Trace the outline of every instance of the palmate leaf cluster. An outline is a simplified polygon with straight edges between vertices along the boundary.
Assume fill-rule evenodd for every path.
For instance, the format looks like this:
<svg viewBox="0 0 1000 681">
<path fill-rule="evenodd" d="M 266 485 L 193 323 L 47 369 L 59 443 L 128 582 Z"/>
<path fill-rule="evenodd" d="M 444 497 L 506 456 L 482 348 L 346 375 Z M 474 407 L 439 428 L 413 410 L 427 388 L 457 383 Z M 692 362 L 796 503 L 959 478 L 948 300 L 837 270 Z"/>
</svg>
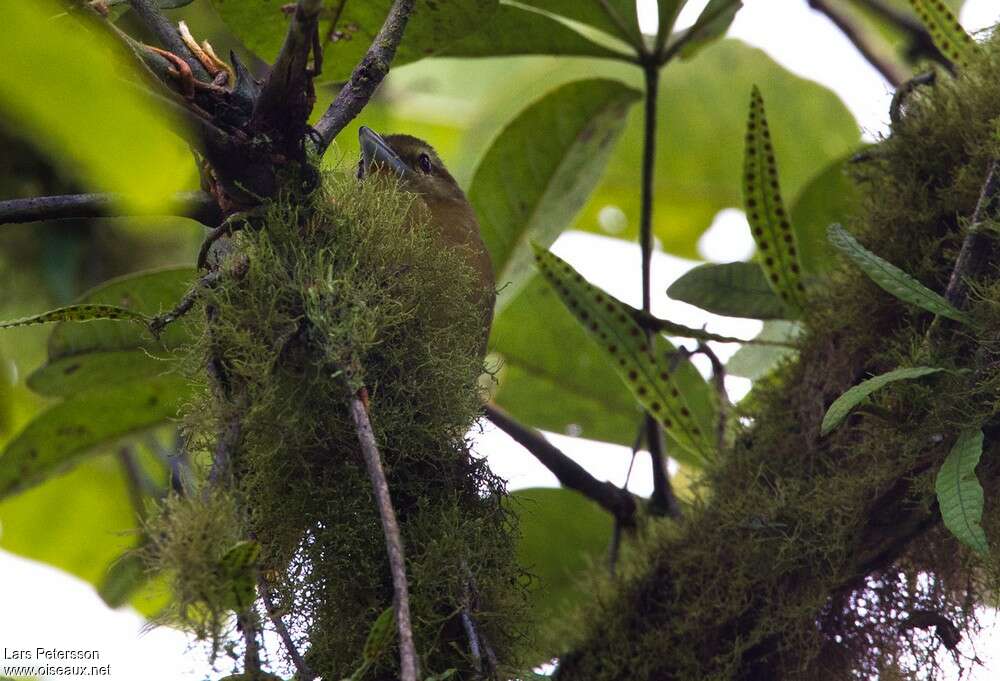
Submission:
<svg viewBox="0 0 1000 681">
<path fill-rule="evenodd" d="M 824 276 L 839 265 L 825 237 L 830 222 L 849 222 L 859 200 L 843 170 L 859 143 L 857 125 L 834 95 L 781 69 L 762 53 L 736 41 L 719 41 L 741 3 L 712 0 L 691 29 L 672 30 L 684 2 L 659 0 L 659 34 L 642 36 L 632 2 L 506 2 L 440 3 L 421 0 L 398 56 L 398 65 L 436 55 L 457 59 L 419 63 L 389 79 L 387 100 L 374 102 L 359 123 L 425 136 L 443 151 L 477 208 L 501 286 L 492 343 L 500 368 L 492 398 L 528 425 L 631 446 L 644 409 L 653 404 L 588 335 L 532 266 L 530 242 L 549 247 L 569 226 L 629 240 L 637 232 L 642 72 L 634 62 L 649 54 L 661 57 L 660 105 L 666 115 L 657 130 L 654 232 L 669 252 L 695 257 L 697 239 L 722 207 L 742 207 L 752 216 L 749 197 L 770 207 L 750 224 L 759 250 L 754 262 L 700 267 L 671 286 L 670 295 L 718 313 L 770 320 L 761 336 L 788 342 L 810 324 L 807 292 L 824 289 Z M 115 605 L 132 598 L 148 613 L 162 610 L 164 589 L 142 571 L 104 566 L 129 566 L 129 544 L 140 542 L 145 513 L 129 510 L 127 461 L 139 461 L 146 496 L 161 497 L 178 482 L 176 454 L 189 446 L 172 439 L 178 413 L 199 415 L 206 426 L 226 416 L 199 397 L 197 381 L 178 368 L 179 357 L 206 338 L 186 321 L 154 340 L 137 325 L 95 320 L 81 325 L 59 323 L 49 342 L 48 362 L 28 380 L 34 391 L 61 400 L 7 445 L 0 478 L 16 481 L 0 493 L 5 547 L 44 558 L 104 585 L 102 591 Z M 384 348 L 385 329 L 370 318 L 413 312 L 350 306 L 351 318 L 324 319 L 345 263 L 316 261 L 282 284 L 306 294 L 294 305 L 286 299 L 242 299 L 248 313 L 272 312 L 265 334 L 250 333 L 251 323 L 229 327 L 245 353 L 232 356 L 246 383 L 262 390 L 253 406 L 258 450 L 275 452 L 293 442 L 304 452 L 345 424 L 333 406 L 314 419 L 319 394 L 342 401 L 344 387 L 369 381 L 345 347 Z M 77 176 L 99 188 L 143 190 L 130 202 L 149 211 L 187 176 L 167 135 L 136 134 L 152 124 L 106 113 L 141 111 L 132 88 L 106 77 L 99 101 L 108 110 L 79 116 L 70 131 L 62 117 L 34 117 L 39 124 L 90 140 L 102 138 L 87 125 L 120 132 L 124 140 L 150 138 L 151 165 L 169 170 L 155 179 L 107 166 L 108 148 L 81 144 Z M 520 560 L 542 578 L 531 605 L 543 618 L 559 619 L 587 590 L 550 588 L 555 581 L 573 579 L 604 551 L 608 528 L 594 519 L 565 551 L 545 550 L 567 520 L 560 511 L 579 501 L 568 491 L 521 493 L 518 513 L 550 522 L 527 522 Z M 267 3 L 158 2 L 193 25 L 214 26 L 216 47 L 239 42 L 266 59 L 274 58 L 288 20 Z M 192 269 L 140 276 L 101 287 L 77 302 L 93 306 L 55 315 L 133 314 L 148 317 L 168 310 L 197 278 Z M 696 447 L 682 435 L 669 444 L 688 467 L 703 466 L 735 432 L 715 433 L 718 399 L 690 363 L 660 336 L 658 366 L 668 365 L 704 428 Z M 351 2 L 333 25 L 334 1 L 321 22 L 326 80 L 342 81 L 377 30 L 390 3 Z M 97 559 L 77 560 L 40 547 L 29 518 L 68 495 L 85 509 L 114 504 L 111 514 L 84 513 L 70 534 L 101 536 Z M 274 345 L 296 348 L 301 317 L 321 332 L 334 369 L 315 384 L 316 393 L 258 380 L 286 361 L 274 362 Z M 27 62 L 25 45 L 15 40 L 17 70 L 48 92 L 79 91 L 80 75 L 49 54 Z M 279 251 L 302 236 L 273 229 L 245 235 L 259 262 L 297 263 L 305 254 Z M 794 350 L 748 345 L 731 361 L 731 373 L 763 377 Z M 334 545 L 317 542 L 313 559 L 291 551 L 303 527 L 278 530 L 263 556 L 273 564 L 316 560 Z M 852 6 L 847 12 L 882 36 L 900 59 L 909 55 L 896 29 Z M 83 71 L 105 73 L 97 35 L 75 47 Z M 385 604 L 365 601 L 364 625 L 336 644 L 360 654 L 368 626 Z M 328 528 L 322 541 L 357 541 L 356 528 L 374 523 L 371 515 Z M 22 10 L 19 38 L 52 28 L 44 11 Z M 18 83 L 0 81 L 0 101 L 23 117 L 29 114 L 10 103 L 26 98 Z M 927 281 L 908 261 L 892 258 L 859 234 L 870 255 Z M 385 573 L 372 543 L 368 562 L 342 571 L 347 584 L 355 572 Z M 977 56 L 966 39 L 947 28 L 948 54 Z M 430 559 L 426 581 L 458 588 L 441 564 Z M 456 432 L 469 423 L 479 408 L 475 399 L 456 409 Z M 746 100 L 754 84 L 753 117 L 770 121 L 747 136 Z M 967 448 L 956 448 L 958 479 L 969 483 Z M 353 126 L 338 139 L 339 153 L 353 160 Z M 10 437 L 38 408 L 33 404 L 6 426 Z M 247 469 L 302 473 L 271 461 Z M 196 420 L 188 422 L 196 444 L 209 445 Z M 960 374 L 914 380 L 913 391 Z M 448 553 L 433 542 L 439 527 L 414 540 Z M 215 561 L 233 545 L 229 535 L 216 543 Z M 337 483 L 366 489 L 365 479 L 346 476 Z M 283 598 L 293 598 L 303 584 L 283 583 Z M 130 19 L 123 3 L 110 3 L 125 26 Z M 330 491 L 319 485 L 300 512 Z M 400 355 L 383 360 L 402 367 L 414 359 Z M 781 193 L 766 193 L 780 170 Z M 272 223 L 296 224 L 294 211 Z M 748 184 L 748 169 L 768 182 Z M 440 287 L 436 310 L 449 307 Z M 534 651 L 538 662 L 560 651 Z M 241 533 L 255 518 L 237 518 Z M 474 540 L 456 528 L 455 542 Z M 455 457 L 467 455 L 455 439 Z M 446 353 L 431 358 L 454 364 Z M 278 486 L 280 477 L 257 482 Z M 426 117 L 428 100 L 438 111 Z"/>
</svg>

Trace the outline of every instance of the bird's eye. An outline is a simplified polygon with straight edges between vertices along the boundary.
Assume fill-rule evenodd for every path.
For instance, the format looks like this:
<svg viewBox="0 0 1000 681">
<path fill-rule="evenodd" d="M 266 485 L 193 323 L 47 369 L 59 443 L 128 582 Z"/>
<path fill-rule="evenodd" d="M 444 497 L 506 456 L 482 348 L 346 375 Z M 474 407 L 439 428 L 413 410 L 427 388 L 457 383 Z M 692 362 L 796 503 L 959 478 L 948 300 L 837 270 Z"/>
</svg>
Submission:
<svg viewBox="0 0 1000 681">
<path fill-rule="evenodd" d="M 426 174 L 430 174 L 433 169 L 432 163 L 429 156 L 425 153 L 421 153 L 418 159 L 418 163 L 420 170 Z"/>
</svg>

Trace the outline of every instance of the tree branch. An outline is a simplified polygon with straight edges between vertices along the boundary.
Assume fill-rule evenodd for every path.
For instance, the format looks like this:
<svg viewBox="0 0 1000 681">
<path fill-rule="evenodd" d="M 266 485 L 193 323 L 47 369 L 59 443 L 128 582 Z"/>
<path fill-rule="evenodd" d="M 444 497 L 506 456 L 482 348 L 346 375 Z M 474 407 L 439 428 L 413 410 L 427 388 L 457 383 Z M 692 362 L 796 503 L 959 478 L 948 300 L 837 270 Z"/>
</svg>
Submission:
<svg viewBox="0 0 1000 681">
<path fill-rule="evenodd" d="M 404 33 L 406 25 L 414 7 L 415 0 L 395 0 L 384 23 L 364 57 L 354 70 L 350 78 L 318 122 L 315 127 L 320 139 L 319 146 L 320 153 L 324 152 L 336 136 L 349 122 L 355 118 L 369 100 L 387 73 Z"/>
<path fill-rule="evenodd" d="M 294 144 L 300 143 L 313 103 L 311 79 L 315 74 L 310 74 L 307 68 L 310 55 L 316 42 L 319 15 L 323 7 L 323 0 L 298 0 L 281 49 L 256 101 L 250 125 L 251 129 L 269 134 L 294 139 Z M 316 66 L 321 62 L 321 50 L 314 55 Z"/>
<path fill-rule="evenodd" d="M 1000 162 L 994 160 L 991 164 L 983 185 L 958 257 L 951 274 L 945 296 L 949 303 L 959 308 L 964 307 L 967 296 L 967 280 L 981 275 L 992 260 L 994 249 L 994 240 L 992 236 L 981 229 L 982 222 L 997 211 L 997 202 L 1000 191 Z"/>
<path fill-rule="evenodd" d="M 490 403 L 485 406 L 486 417 L 495 425 L 526 449 L 554 474 L 562 486 L 577 491 L 598 504 L 625 525 L 633 525 L 636 508 L 635 500 L 630 493 L 608 482 L 602 482 L 596 479 L 581 466 L 549 442 L 537 431 L 518 422 L 506 412 L 494 404 Z"/>
<path fill-rule="evenodd" d="M 209 81 L 210 77 L 202 64 L 190 50 L 181 37 L 180 33 L 150 0 L 129 0 L 130 5 L 142 23 L 156 38 L 165 49 L 175 54 L 188 64 L 195 78 L 204 81 Z"/>
<path fill-rule="evenodd" d="M 122 207 L 123 198 L 116 194 L 88 193 L 24 198 L 0 201 L 0 224 L 15 224 L 42 221 L 104 217 L 124 217 L 151 214 L 128 211 Z M 221 213 L 213 197 L 204 192 L 184 192 L 174 195 L 162 214 L 190 218 L 208 226 L 213 226 L 221 223 Z"/>
<path fill-rule="evenodd" d="M 263 603 L 269 618 L 282 641 L 284 646 L 296 669 L 297 673 L 296 677 L 297 681 L 313 681 L 317 676 L 309 667 L 298 650 L 288 630 L 275 607 L 269 583 L 263 574 L 258 572 L 258 585 Z"/>
<path fill-rule="evenodd" d="M 873 67 L 895 88 L 907 80 L 909 76 L 905 68 L 895 62 L 890 58 L 879 53 L 877 49 L 872 43 L 871 38 L 857 21 L 841 8 L 835 5 L 828 0 L 808 0 L 810 7 L 825 15 L 852 43 Z"/>
<path fill-rule="evenodd" d="M 394 604 L 400 647 L 400 681 L 417 681 L 419 674 L 419 663 L 413 638 L 409 605 L 409 599 L 404 550 L 400 531 L 392 503 L 389 489 L 366 405 L 368 392 L 363 387 L 352 397 L 350 409 L 369 476 L 375 494 L 386 542 L 394 591 Z"/>
</svg>

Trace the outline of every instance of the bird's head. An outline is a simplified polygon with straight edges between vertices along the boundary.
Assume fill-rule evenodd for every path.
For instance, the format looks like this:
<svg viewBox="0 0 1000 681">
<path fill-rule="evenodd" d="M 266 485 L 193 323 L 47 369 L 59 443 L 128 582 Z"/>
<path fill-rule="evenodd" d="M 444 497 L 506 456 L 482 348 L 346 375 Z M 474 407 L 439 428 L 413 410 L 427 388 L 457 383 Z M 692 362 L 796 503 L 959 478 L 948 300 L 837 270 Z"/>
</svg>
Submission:
<svg viewBox="0 0 1000 681">
<path fill-rule="evenodd" d="M 358 176 L 363 177 L 376 173 L 385 173 L 397 176 L 405 189 L 421 196 L 433 208 L 436 201 L 468 203 L 466 197 L 433 148 L 423 140 L 404 134 L 382 136 L 363 125 L 358 132 L 362 155 L 358 169 Z"/>
</svg>

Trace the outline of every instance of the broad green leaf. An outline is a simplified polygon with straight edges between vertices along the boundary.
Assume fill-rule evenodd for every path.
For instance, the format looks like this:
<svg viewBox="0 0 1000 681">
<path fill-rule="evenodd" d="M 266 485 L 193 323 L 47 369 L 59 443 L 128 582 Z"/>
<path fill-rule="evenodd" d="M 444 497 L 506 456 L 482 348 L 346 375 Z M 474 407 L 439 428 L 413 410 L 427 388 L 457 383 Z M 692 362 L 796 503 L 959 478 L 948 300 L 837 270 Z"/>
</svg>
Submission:
<svg viewBox="0 0 1000 681">
<path fill-rule="evenodd" d="M 389 644 L 394 637 L 396 629 L 394 608 L 390 606 L 383 611 L 374 622 L 370 630 L 363 649 L 363 657 L 365 661 L 374 661 Z"/>
<path fill-rule="evenodd" d="M 680 277 L 666 290 L 671 298 L 696 306 L 713 313 L 728 316 L 762 319 L 787 319 L 790 311 L 773 292 L 759 264 L 750 262 L 733 262 L 724 264 L 705 264 L 692 269 Z"/>
<path fill-rule="evenodd" d="M 153 339 L 148 331 L 138 326 L 99 321 L 84 325 L 58 324 L 53 330 L 48 343 L 49 360 L 54 361 L 68 356 L 98 351 L 127 350 L 144 348 L 155 354 L 166 348 L 176 348 L 190 340 L 189 320 L 184 319 L 167 327 L 159 340 Z M 129 275 L 108 281 L 82 295 L 77 302 L 81 304 L 106 304 L 124 307 L 147 316 L 153 316 L 172 309 L 189 289 L 195 280 L 195 271 L 190 267 L 156 270 Z"/>
<path fill-rule="evenodd" d="M 74 466 L 100 446 L 112 443 L 126 436 L 155 426 L 177 416 L 180 401 L 188 394 L 189 388 L 186 381 L 176 376 L 164 376 L 159 378 L 108 387 L 76 395 L 42 412 L 11 441 L 0 456 L 0 500 L 36 485 Z"/>
<path fill-rule="evenodd" d="M 888 384 L 896 381 L 914 379 L 942 371 L 944 369 L 932 367 L 912 367 L 898 369 L 870 378 L 849 389 L 837 398 L 828 409 L 821 424 L 821 435 L 826 435 L 842 423 L 852 409 L 862 402 L 873 393 Z"/>
<path fill-rule="evenodd" d="M 971 323 L 968 315 L 952 306 L 943 296 L 927 288 L 910 275 L 866 249 L 846 230 L 840 224 L 832 224 L 828 230 L 828 238 L 831 244 L 844 254 L 870 278 L 877 285 L 900 300 L 916 306 L 933 313 L 963 323 Z"/>
<path fill-rule="evenodd" d="M 781 360 L 793 354 L 795 350 L 787 347 L 763 345 L 746 345 L 735 352 L 726 365 L 726 370 L 728 374 L 755 380 L 764 376 L 776 367 Z M 762 330 L 755 339 L 782 342 L 791 342 L 798 335 L 800 328 L 795 322 L 775 320 L 765 322 Z"/>
<path fill-rule="evenodd" d="M 782 188 L 786 196 L 795 196 L 811 177 L 858 146 L 861 133 L 852 115 L 834 93 L 815 83 L 798 77 L 785 70 L 763 52 L 730 38 L 709 45 L 696 59 L 680 67 L 663 69 L 659 91 L 659 119 L 656 148 L 654 232 L 666 252 L 698 260 L 697 241 L 721 209 L 742 206 L 739 178 L 742 174 L 742 151 L 745 134 L 744 94 L 756 83 L 766 84 L 768 100 L 781 104 L 769 112 L 769 122 L 779 136 L 774 141 L 776 157 L 780 163 Z M 635 107 L 605 174 L 574 224 L 575 228 L 607 234 L 600 218 L 602 210 L 612 206 L 624 212 L 624 227 L 611 235 L 633 241 L 638 233 L 643 128 L 641 107 Z M 552 67 L 550 79 L 570 78 L 580 72 L 617 77 L 637 88 L 642 86 L 639 70 L 608 61 L 566 60 Z"/>
<path fill-rule="evenodd" d="M 639 44 L 641 40 L 635 0 L 519 0 L 524 4 L 552 14 L 585 24 L 613 36 L 633 46 Z"/>
<path fill-rule="evenodd" d="M 805 301 L 796 238 L 784 205 L 779 186 L 778 171 L 762 96 L 755 85 L 752 91 L 745 146 L 743 183 L 744 207 L 758 251 L 758 258 L 768 283 L 784 304 L 796 312 L 803 309 Z"/>
<path fill-rule="evenodd" d="M 935 487 L 943 522 L 956 538 L 979 553 L 986 555 L 990 549 L 981 523 L 984 503 L 984 493 L 974 471 L 981 458 L 983 446 L 983 431 L 978 428 L 967 428 L 960 433 L 955 444 L 938 472 Z"/>
<path fill-rule="evenodd" d="M 541 277 L 536 275 L 515 300 L 498 315 L 492 329 L 491 348 L 500 355 L 500 382 L 493 400 L 520 421 L 539 429 L 631 446 L 643 417 L 641 410 L 604 356 Z"/>
<path fill-rule="evenodd" d="M 633 395 L 687 453 L 696 463 L 711 459 L 715 451 L 711 438 L 715 430 L 712 423 L 699 420 L 675 381 L 668 359 L 657 357 L 647 341 L 645 333 L 635 320 L 633 309 L 590 284 L 567 263 L 546 250 L 536 247 L 535 252 L 539 269 L 577 319 L 588 331 L 594 341 L 600 344 L 608 361 L 612 364 Z"/>
<path fill-rule="evenodd" d="M 226 580 L 229 591 L 223 605 L 237 612 L 243 612 L 251 606 L 256 598 L 256 572 L 261 550 L 260 544 L 254 541 L 245 540 L 236 543 L 224 554 L 219 564 L 220 575 Z"/>
<path fill-rule="evenodd" d="M 600 562 L 605 555 L 611 538 L 612 517 L 592 502 L 576 492 L 566 489 L 531 488 L 513 492 L 512 508 L 518 515 L 519 540 L 517 551 L 520 564 L 538 578 L 531 591 L 531 603 L 535 621 L 541 623 L 564 616 L 575 606 L 590 596 L 589 592 L 579 581 L 592 564 Z"/>
<path fill-rule="evenodd" d="M 56 2 L 36 0 L 29 2 L 5 2 L 1 11 L 7 38 L 0 43 L 0 103 L 10 128 L 58 161 L 59 167 L 75 175 L 83 184 L 99 190 L 121 192 L 125 202 L 136 210 L 153 210 L 164 205 L 173 192 L 183 189 L 194 177 L 195 166 L 185 145 L 168 132 L 170 124 L 161 112 L 120 76 L 124 68 L 114 49 L 103 43 L 104 37 L 84 28 Z"/>
<path fill-rule="evenodd" d="M 499 5 L 498 0 L 416 0 L 415 8 L 408 22 L 393 63 L 395 67 L 439 53 L 456 40 L 477 30 L 491 21 Z M 324 52 L 322 81 L 345 81 L 366 52 L 382 25 L 392 4 L 392 0 L 366 0 L 360 1 L 324 0 L 324 10 L 320 16 L 319 33 Z M 248 48 L 270 63 L 277 57 L 287 31 L 288 16 L 282 9 L 285 3 L 254 0 L 213 0 L 213 4 L 226 24 Z M 336 26 L 331 26 L 334 16 L 338 18 Z"/>
<path fill-rule="evenodd" d="M 836 160 L 811 179 L 794 200 L 790 209 L 792 225 L 796 235 L 801 265 L 806 275 L 815 276 L 828 272 L 835 261 L 835 252 L 827 239 L 827 227 L 833 223 L 845 223 L 855 215 L 860 206 L 860 193 L 855 183 L 848 175 L 847 168 L 853 153 L 841 159 Z"/>
<path fill-rule="evenodd" d="M 910 4 L 930 34 L 935 46 L 951 61 L 958 66 L 962 67 L 966 66 L 979 47 L 972 37 L 964 30 L 957 18 L 945 4 L 942 0 L 910 0 Z"/>
<path fill-rule="evenodd" d="M 176 356 L 165 352 L 160 356 L 154 356 L 149 350 L 138 349 L 104 352 L 98 351 L 67 356 L 48 363 L 29 375 L 26 381 L 29 388 L 38 394 L 56 397 L 67 397 L 90 388 L 146 379 L 176 370 Z"/>
<path fill-rule="evenodd" d="M 531 241 L 550 246 L 584 203 L 596 183 L 620 133 L 628 109 L 640 94 L 616 81 L 595 79 L 568 84 L 550 93 L 527 108 L 501 132 L 479 164 L 468 195 L 479 217 L 484 240 L 491 254 L 498 285 L 503 289 L 498 304 L 500 309 L 514 297 L 531 275 Z"/>
<path fill-rule="evenodd" d="M 501 5 L 495 15 L 479 30 L 459 40 L 442 50 L 442 56 L 469 57 L 525 55 L 530 54 L 547 55 L 586 56 L 621 59 L 624 54 L 599 45 L 558 21 L 546 15 L 509 5 Z"/>
<path fill-rule="evenodd" d="M 113 320 L 139 322 L 145 324 L 150 320 L 145 316 L 123 307 L 108 305 L 80 304 L 58 308 L 39 314 L 7 321 L 0 321 L 0 329 L 6 329 L 18 327 L 59 322 L 71 322 L 75 323 L 98 320 Z"/>
<path fill-rule="evenodd" d="M 656 54 L 659 54 L 666 43 L 672 32 L 678 16 L 681 10 L 686 3 L 686 0 L 657 0 L 658 20 L 657 33 L 654 50 Z"/>
<path fill-rule="evenodd" d="M 684 42 L 679 51 L 681 59 L 691 59 L 705 47 L 725 34 L 743 4 L 740 0 L 710 0 L 694 24 L 686 31 L 679 35 L 676 39 Z"/>
</svg>

